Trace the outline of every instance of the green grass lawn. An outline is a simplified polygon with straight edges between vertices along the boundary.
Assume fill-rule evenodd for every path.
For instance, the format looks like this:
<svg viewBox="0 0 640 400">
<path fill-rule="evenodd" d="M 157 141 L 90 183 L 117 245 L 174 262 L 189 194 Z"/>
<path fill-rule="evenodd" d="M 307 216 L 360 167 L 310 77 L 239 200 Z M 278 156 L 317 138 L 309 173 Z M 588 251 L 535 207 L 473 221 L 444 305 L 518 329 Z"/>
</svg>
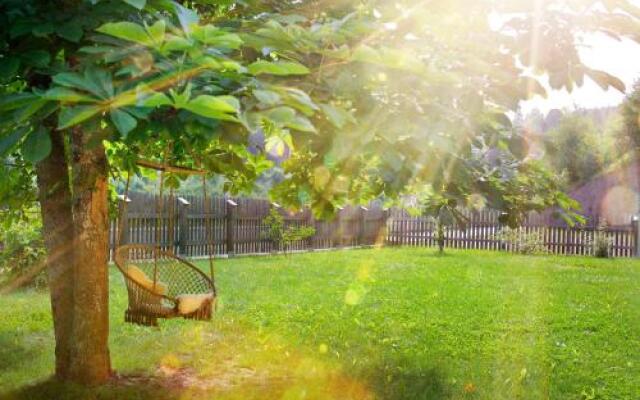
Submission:
<svg viewBox="0 0 640 400">
<path fill-rule="evenodd" d="M 113 366 L 120 375 L 111 385 L 90 391 L 47 381 L 53 367 L 53 339 L 47 293 L 25 292 L 0 298 L 0 398 L 197 399 L 347 399 L 351 398 L 424 399 L 640 399 L 640 262 L 633 260 L 603 260 L 573 257 L 529 257 L 487 252 L 449 252 L 447 256 L 437 257 L 432 250 L 403 248 L 312 253 L 283 257 L 240 258 L 217 261 L 218 286 L 221 294 L 219 311 L 211 323 L 176 320 L 162 322 L 159 329 L 123 324 L 126 294 L 122 279 L 114 269 L 111 274 L 111 350 Z"/>
</svg>

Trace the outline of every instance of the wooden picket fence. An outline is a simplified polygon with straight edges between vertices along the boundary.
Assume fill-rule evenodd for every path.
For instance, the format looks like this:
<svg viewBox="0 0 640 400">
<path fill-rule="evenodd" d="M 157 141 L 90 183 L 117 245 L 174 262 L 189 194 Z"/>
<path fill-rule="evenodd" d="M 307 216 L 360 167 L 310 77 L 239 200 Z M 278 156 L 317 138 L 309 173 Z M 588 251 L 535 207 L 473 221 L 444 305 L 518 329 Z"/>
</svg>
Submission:
<svg viewBox="0 0 640 400">
<path fill-rule="evenodd" d="M 122 244 L 129 243 L 159 245 L 163 249 L 172 251 L 178 255 L 191 258 L 208 256 L 206 224 L 209 220 L 214 255 L 235 254 L 252 254 L 269 253 L 278 249 L 267 237 L 267 228 L 263 221 L 274 205 L 267 200 L 240 198 L 209 198 L 210 205 L 206 205 L 203 198 L 198 196 L 165 196 L 160 207 L 157 196 L 141 193 L 130 193 L 126 219 L 122 225 L 124 233 L 120 236 L 120 222 L 117 218 L 111 222 L 110 235 L 110 252 L 112 256 L 119 237 Z M 315 220 L 308 209 L 294 214 L 277 207 L 284 218 L 285 226 L 313 226 L 317 232 L 311 238 L 292 243 L 287 250 L 292 251 L 383 244 L 386 220 L 386 215 L 380 206 L 374 203 L 366 207 L 344 207 L 333 220 Z"/>
<path fill-rule="evenodd" d="M 608 227 L 602 231 L 594 226 L 583 226 L 575 227 L 542 225 L 547 220 L 536 214 L 531 214 L 524 224 L 508 235 L 503 234 L 506 228 L 498 222 L 499 212 L 492 210 L 485 210 L 478 212 L 466 212 L 468 223 L 464 230 L 454 226 L 444 227 L 445 248 L 499 250 L 517 252 L 524 246 L 535 243 L 540 249 L 550 254 L 565 255 L 593 255 L 595 238 L 601 234 L 609 244 L 608 252 L 611 257 L 631 257 L 636 254 L 637 238 L 636 229 L 632 225 L 620 227 Z M 389 215 L 387 241 L 388 245 L 403 246 L 436 246 L 436 222 L 432 218 L 410 216 L 405 210 L 391 209 Z"/>
<path fill-rule="evenodd" d="M 266 200 L 241 198 L 209 198 L 210 205 L 204 204 L 203 198 L 196 196 L 165 196 L 162 200 L 162 213 L 158 212 L 158 197 L 142 193 L 129 193 L 128 214 L 122 225 L 121 243 L 158 244 L 164 249 L 189 258 L 207 256 L 206 221 L 210 223 L 214 255 L 263 254 L 277 250 L 266 234 L 266 227 L 263 221 L 274 205 Z M 465 212 L 470 221 L 464 230 L 454 226 L 445 227 L 445 248 L 499 250 L 515 252 L 533 239 L 551 254 L 568 255 L 593 255 L 595 235 L 605 235 L 610 244 L 608 253 L 615 257 L 629 257 L 636 254 L 636 231 L 632 226 L 612 227 L 601 233 L 596 227 L 576 227 L 550 226 L 545 218 L 534 214 L 505 241 L 504 228 L 498 221 L 499 213 L 493 210 L 485 210 L 478 212 Z M 297 251 L 343 247 L 379 245 L 396 246 L 436 246 L 435 222 L 432 218 L 412 216 L 402 209 L 383 209 L 379 203 L 374 202 L 365 207 L 347 206 L 331 220 L 316 220 L 309 210 L 292 214 L 279 208 L 287 226 L 314 226 L 317 232 L 311 238 L 293 243 L 287 250 Z M 120 221 L 112 220 L 110 234 L 110 254 L 118 243 Z"/>
</svg>

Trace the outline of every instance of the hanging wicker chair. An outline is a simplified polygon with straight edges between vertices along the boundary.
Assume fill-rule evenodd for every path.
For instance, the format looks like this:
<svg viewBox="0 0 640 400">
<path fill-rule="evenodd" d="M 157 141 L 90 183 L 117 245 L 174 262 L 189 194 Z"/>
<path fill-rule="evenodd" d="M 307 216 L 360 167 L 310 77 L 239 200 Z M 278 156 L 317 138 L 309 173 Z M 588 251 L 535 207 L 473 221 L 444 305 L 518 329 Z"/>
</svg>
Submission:
<svg viewBox="0 0 640 400">
<path fill-rule="evenodd" d="M 160 218 L 156 224 L 155 235 L 157 243 L 153 245 L 145 244 L 122 244 L 123 222 L 127 217 L 127 208 L 129 184 L 131 174 L 129 174 L 120 206 L 120 224 L 114 259 L 116 265 L 125 278 L 128 294 L 128 307 L 125 313 L 125 322 L 149 326 L 158 326 L 157 318 L 165 319 L 179 317 L 196 320 L 210 320 L 216 301 L 216 293 L 213 260 L 213 245 L 210 220 L 211 210 L 206 213 L 205 221 L 206 231 L 206 246 L 208 250 L 210 277 L 190 262 L 174 254 L 161 248 Z M 160 172 L 160 193 L 156 207 L 156 212 L 162 215 L 164 172 L 170 172 L 201 175 L 204 201 L 208 206 L 205 173 L 204 171 L 179 167 L 139 160 L 137 164 L 141 167 L 154 169 Z"/>
<path fill-rule="evenodd" d="M 115 253 L 115 263 L 118 268 L 125 278 L 129 301 L 128 308 L 125 312 L 125 321 L 142 325 L 157 326 L 157 319 L 178 317 L 197 320 L 211 320 L 212 309 L 216 299 L 216 290 L 213 282 L 205 273 L 189 262 L 157 247 L 146 245 L 130 244 L 118 247 Z M 199 303 L 198 309 L 185 311 L 182 302 Z M 140 271 L 145 274 L 141 277 Z"/>
</svg>

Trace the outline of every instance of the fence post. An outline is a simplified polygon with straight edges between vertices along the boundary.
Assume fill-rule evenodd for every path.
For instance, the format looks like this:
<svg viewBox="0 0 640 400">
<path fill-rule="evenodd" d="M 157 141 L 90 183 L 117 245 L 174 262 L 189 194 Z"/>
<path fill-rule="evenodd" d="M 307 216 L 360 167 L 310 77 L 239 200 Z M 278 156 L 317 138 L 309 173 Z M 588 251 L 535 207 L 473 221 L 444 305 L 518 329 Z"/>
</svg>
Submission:
<svg viewBox="0 0 640 400">
<path fill-rule="evenodd" d="M 178 250 L 178 255 L 187 255 L 188 226 L 188 213 L 190 202 L 184 198 L 179 196 L 176 200 L 179 204 L 178 213 L 177 220 L 178 218 L 178 236 L 177 240 Z"/>
<path fill-rule="evenodd" d="M 633 233 L 633 256 L 636 257 L 640 257 L 640 218 L 636 215 L 635 214 L 632 218 L 632 223 L 631 221 Z"/>
<path fill-rule="evenodd" d="M 344 247 L 345 237 L 344 231 L 343 216 L 343 207 L 338 207 L 337 222 L 337 228 L 336 230 L 337 234 L 334 234 L 337 240 L 338 246 L 336 246 L 340 248 Z"/>
<path fill-rule="evenodd" d="M 124 214 L 119 217 L 122 218 L 121 226 L 117 226 L 117 227 L 122 229 L 122 232 L 118 229 L 117 230 L 118 235 L 120 235 L 118 245 L 128 244 L 129 242 L 129 214 L 128 210 Z M 121 201 L 127 201 L 127 199 L 125 199 Z M 120 225 L 120 221 L 116 221 L 119 223 Z"/>
<path fill-rule="evenodd" d="M 312 227 L 316 230 L 315 218 L 314 218 L 312 210 L 309 208 L 305 210 L 308 212 L 307 220 L 306 222 L 307 226 Z M 309 237 L 305 240 L 305 244 L 307 249 L 315 249 L 314 238 L 317 234 L 315 231 L 314 235 L 313 235 Z"/>
<path fill-rule="evenodd" d="M 357 246 L 362 246 L 364 245 L 365 233 L 365 215 L 368 210 L 365 206 L 360 206 L 359 208 L 360 213 L 359 218 L 359 230 L 357 238 Z"/>
<path fill-rule="evenodd" d="M 384 247 L 392 245 L 389 240 L 389 234 L 390 230 L 388 224 L 389 224 L 390 210 L 383 208 L 382 211 L 381 222 L 378 227 L 378 231 L 376 241 L 376 243 L 381 236 L 380 244 Z"/>
<path fill-rule="evenodd" d="M 226 222 L 226 245 L 227 253 L 228 257 L 233 257 L 235 252 L 235 235 L 236 215 L 236 211 L 237 203 L 231 199 L 226 199 L 226 212 L 225 216 Z"/>
</svg>

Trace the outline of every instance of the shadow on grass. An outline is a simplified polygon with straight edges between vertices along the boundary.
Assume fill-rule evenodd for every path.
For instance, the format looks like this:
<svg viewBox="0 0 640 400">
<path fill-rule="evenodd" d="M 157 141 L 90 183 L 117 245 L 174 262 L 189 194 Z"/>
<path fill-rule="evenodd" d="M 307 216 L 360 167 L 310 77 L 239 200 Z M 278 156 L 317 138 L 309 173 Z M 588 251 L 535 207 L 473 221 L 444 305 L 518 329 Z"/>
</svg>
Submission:
<svg viewBox="0 0 640 400">
<path fill-rule="evenodd" d="M 51 379 L 39 383 L 23 387 L 8 393 L 0 395 L 1 400 L 103 400 L 114 400 L 118 399 L 127 400 L 141 400 L 145 399 L 164 400 L 198 398 L 196 397 L 183 397 L 179 390 L 168 390 L 165 388 L 152 388 L 144 386 L 134 386 L 130 387 L 108 384 L 104 386 L 93 388 L 89 388 L 67 383 L 63 383 Z"/>
<path fill-rule="evenodd" d="M 42 350 L 38 343 L 28 343 L 23 340 L 16 340 L 16 334 L 9 332 L 0 332 L 0 374 L 6 371 L 18 369 L 24 366 L 28 367 L 35 357 L 37 357 L 41 355 Z"/>
<path fill-rule="evenodd" d="M 451 391 L 445 382 L 444 376 L 435 368 L 423 368 L 405 369 L 405 365 L 396 362 L 396 365 L 388 365 L 375 369 L 363 372 L 370 387 L 376 395 L 376 398 L 392 400 L 417 399 L 427 399 L 432 400 L 447 399 L 451 397 Z"/>
<path fill-rule="evenodd" d="M 336 365 L 331 365 L 309 357 L 285 359 L 272 357 L 253 366 L 233 368 L 220 364 L 215 373 L 208 372 L 203 375 L 192 368 L 175 368 L 161 367 L 156 373 L 134 372 L 114 376 L 108 384 L 99 387 L 89 388 L 67 383 L 61 383 L 52 379 L 25 386 L 8 393 L 0 394 L 0 400 L 134 400 L 247 399 L 341 399 L 363 400 L 382 399 L 396 400 L 405 399 L 448 399 L 452 397 L 451 388 L 446 384 L 445 376 L 436 367 L 415 365 L 411 360 L 399 359 L 380 361 L 353 374 Z"/>
<path fill-rule="evenodd" d="M 113 379 L 105 385 L 91 388 L 69 383 L 64 383 L 51 379 L 23 387 L 7 393 L 0 394 L 0 400 L 200 400 L 213 399 L 220 400 L 302 398 L 297 394 L 304 394 L 308 389 L 306 385 L 295 382 L 256 382 L 235 386 L 231 388 L 217 387 L 202 388 L 197 386 L 191 387 L 172 386 L 172 381 L 163 381 L 157 377 L 141 375 L 130 375 Z"/>
</svg>

